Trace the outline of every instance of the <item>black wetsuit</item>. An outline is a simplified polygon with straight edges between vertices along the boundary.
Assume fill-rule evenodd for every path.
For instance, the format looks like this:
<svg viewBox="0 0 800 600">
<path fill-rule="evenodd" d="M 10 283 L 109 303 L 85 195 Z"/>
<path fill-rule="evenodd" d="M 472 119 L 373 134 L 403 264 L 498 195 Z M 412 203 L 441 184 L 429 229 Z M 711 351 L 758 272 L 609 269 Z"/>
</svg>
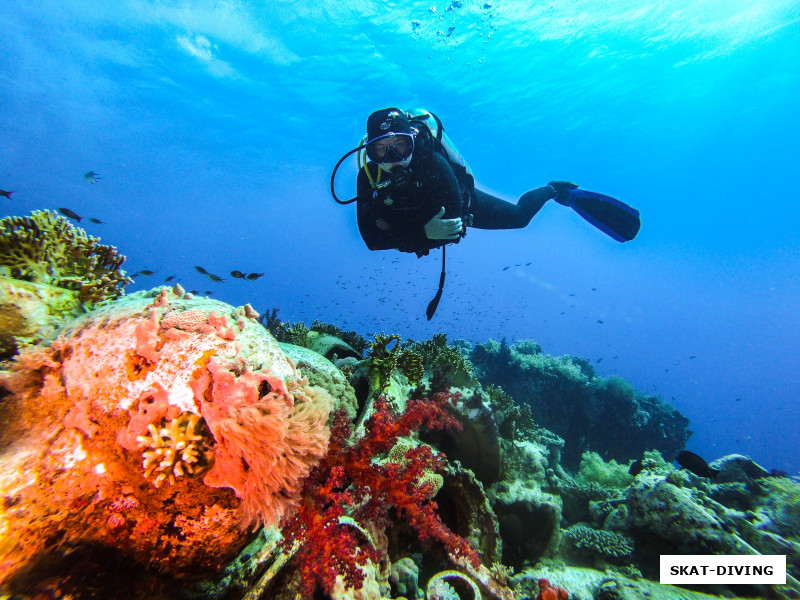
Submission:
<svg viewBox="0 0 800 600">
<path fill-rule="evenodd" d="M 428 254 L 430 250 L 448 243 L 456 243 L 461 240 L 433 240 L 426 238 L 424 225 L 444 207 L 444 219 L 462 218 L 472 227 L 483 229 L 505 229 L 524 228 L 552 195 L 553 189 L 547 186 L 530 191 L 523 195 L 515 205 L 476 189 L 472 177 L 464 171 L 457 177 L 449 161 L 439 152 L 422 153 L 418 146 L 409 165 L 406 169 L 395 168 L 391 175 L 383 172 L 377 188 L 373 188 L 363 167 L 357 176 L 357 211 L 359 231 L 369 250 L 397 249 L 404 252 L 413 252 L 420 256 Z M 373 181 L 378 177 L 378 165 L 368 162 Z M 381 219 L 387 228 L 380 228 L 377 223 Z"/>
</svg>

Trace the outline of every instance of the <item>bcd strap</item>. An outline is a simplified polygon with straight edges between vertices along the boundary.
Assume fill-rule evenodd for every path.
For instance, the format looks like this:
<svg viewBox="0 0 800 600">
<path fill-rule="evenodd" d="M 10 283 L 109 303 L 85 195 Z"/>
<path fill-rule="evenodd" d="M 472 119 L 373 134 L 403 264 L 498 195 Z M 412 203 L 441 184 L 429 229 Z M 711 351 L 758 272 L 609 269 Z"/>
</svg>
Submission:
<svg viewBox="0 0 800 600">
<path fill-rule="evenodd" d="M 430 321 L 434 315 L 437 309 L 443 293 L 446 273 L 445 267 L 446 251 L 446 245 L 442 245 L 442 268 L 440 276 L 439 285 L 438 289 L 434 297 L 429 304 L 426 310 L 427 321 Z"/>
</svg>

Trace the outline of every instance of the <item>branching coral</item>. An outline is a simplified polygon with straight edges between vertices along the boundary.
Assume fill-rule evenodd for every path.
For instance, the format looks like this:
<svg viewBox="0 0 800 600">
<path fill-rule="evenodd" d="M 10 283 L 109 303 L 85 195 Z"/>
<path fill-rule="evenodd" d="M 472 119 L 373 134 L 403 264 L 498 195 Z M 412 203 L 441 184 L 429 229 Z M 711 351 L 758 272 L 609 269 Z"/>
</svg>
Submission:
<svg viewBox="0 0 800 600">
<path fill-rule="evenodd" d="M 176 482 L 176 478 L 183 476 L 196 477 L 209 468 L 213 459 L 213 450 L 206 441 L 211 436 L 201 416 L 187 411 L 157 427 L 153 423 L 148 426 L 148 434 L 138 437 L 138 441 L 145 449 L 142 455 L 143 459 L 144 477 L 149 478 L 155 474 L 154 484 L 157 488 L 166 480 L 173 486 Z"/>
<path fill-rule="evenodd" d="M 125 260 L 114 247 L 100 244 L 99 239 L 87 235 L 85 231 L 72 225 L 68 220 L 51 211 L 34 211 L 28 217 L 6 217 L 0 221 L 0 270 L 13 279 L 46 284 L 77 291 L 80 302 L 90 305 L 122 295 L 124 286 L 133 281 L 120 269 Z"/>
<path fill-rule="evenodd" d="M 433 481 L 421 482 L 426 473 L 443 468 L 444 460 L 425 445 L 406 450 L 404 464 L 387 461 L 380 463 L 373 459 L 394 446 L 399 438 L 423 427 L 432 429 L 458 425 L 447 409 L 453 398 L 447 394 L 435 394 L 432 399 L 411 400 L 402 414 L 395 414 L 382 396 L 375 401 L 375 411 L 367 421 L 365 435 L 354 443 L 347 442 L 351 435 L 349 422 L 339 412 L 332 428 L 328 454 L 307 478 L 298 511 L 283 524 L 284 548 L 301 545 L 296 555 L 306 595 L 310 595 L 318 580 L 327 592 L 335 585 L 337 575 L 341 575 L 348 586 L 359 589 L 363 582 L 363 572 L 358 568 L 369 560 L 377 562 L 382 558 L 375 546 L 362 544 L 354 528 L 342 526 L 341 517 L 350 516 L 357 522 L 388 526 L 392 515 L 406 519 L 416 531 L 421 541 L 432 539 L 442 544 L 452 556 L 466 559 L 477 568 L 481 560 L 468 542 L 450 531 L 438 517 L 436 504 L 432 499 Z"/>
<path fill-rule="evenodd" d="M 367 348 L 369 344 L 367 340 L 354 331 L 345 331 L 332 324 L 328 324 L 318 320 L 314 320 L 310 328 L 300 322 L 292 324 L 283 322 L 277 315 L 278 309 L 266 310 L 259 318 L 259 322 L 279 341 L 305 347 L 310 347 L 311 334 L 332 336 L 339 339 L 354 350 L 360 357 Z"/>
<path fill-rule="evenodd" d="M 562 543 L 576 553 L 601 557 L 607 559 L 620 559 L 631 555 L 633 551 L 633 542 L 629 537 L 610 531 L 594 529 L 584 524 L 577 524 L 568 528 L 563 534 Z"/>
<path fill-rule="evenodd" d="M 491 384 L 486 387 L 485 391 L 494 410 L 502 412 L 503 418 L 500 428 L 500 432 L 503 437 L 514 439 L 523 439 L 532 440 L 540 429 L 534 423 L 529 405 L 521 405 L 515 404 L 513 398 L 499 386 Z"/>
<path fill-rule="evenodd" d="M 387 335 L 383 333 L 375 336 L 375 340 L 369 344 L 369 354 L 368 358 L 370 386 L 372 390 L 382 391 L 387 388 L 396 369 L 403 371 L 412 386 L 418 384 L 424 375 L 422 357 L 414 351 L 401 349 L 401 339 L 399 335 Z M 396 342 L 394 346 L 390 349 L 391 342 Z"/>
<path fill-rule="evenodd" d="M 475 385 L 476 381 L 474 377 L 472 367 L 464 353 L 455 345 L 448 345 L 446 334 L 440 333 L 434 335 L 431 339 L 423 342 L 413 342 L 407 347 L 420 356 L 425 371 L 431 373 L 433 391 L 442 391 L 453 386 L 463 387 Z"/>
</svg>

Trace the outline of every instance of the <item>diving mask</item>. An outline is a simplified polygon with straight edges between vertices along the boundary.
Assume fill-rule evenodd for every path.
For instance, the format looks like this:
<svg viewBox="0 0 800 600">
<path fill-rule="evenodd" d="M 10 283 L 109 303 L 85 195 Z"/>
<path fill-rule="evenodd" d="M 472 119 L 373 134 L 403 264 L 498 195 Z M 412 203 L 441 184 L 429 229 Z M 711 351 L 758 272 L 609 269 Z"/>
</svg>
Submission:
<svg viewBox="0 0 800 600">
<path fill-rule="evenodd" d="M 414 150 L 414 136 L 410 134 L 389 132 L 390 133 L 377 137 L 367 142 L 367 155 L 374 162 L 379 164 L 402 163 L 410 158 Z"/>
</svg>

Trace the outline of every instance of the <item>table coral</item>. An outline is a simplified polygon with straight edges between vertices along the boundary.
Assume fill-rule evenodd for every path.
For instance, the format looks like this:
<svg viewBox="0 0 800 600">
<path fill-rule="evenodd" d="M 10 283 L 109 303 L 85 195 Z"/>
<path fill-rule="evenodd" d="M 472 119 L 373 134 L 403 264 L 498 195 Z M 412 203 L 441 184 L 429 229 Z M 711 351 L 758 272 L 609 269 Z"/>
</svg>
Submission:
<svg viewBox="0 0 800 600">
<path fill-rule="evenodd" d="M 14 594 L 31 588 L 26 576 L 43 559 L 54 569 L 77 547 L 105 548 L 103 553 L 134 565 L 149 565 L 170 578 L 203 575 L 226 564 L 250 539 L 241 529 L 247 524 L 276 523 L 296 504 L 303 479 L 326 452 L 329 432 L 326 425 L 332 401 L 326 391 L 310 386 L 273 339 L 245 310 L 207 299 L 188 299 L 166 289 L 157 292 L 133 294 L 98 308 L 62 328 L 51 346 L 27 349 L 18 356 L 0 383 L 9 393 L 0 406 L 0 493 L 7 500 L 0 505 L 0 584 L 13 583 Z M 188 322 L 176 316 L 202 311 L 205 320 L 192 313 L 193 331 L 178 329 L 173 325 Z"/>
</svg>

